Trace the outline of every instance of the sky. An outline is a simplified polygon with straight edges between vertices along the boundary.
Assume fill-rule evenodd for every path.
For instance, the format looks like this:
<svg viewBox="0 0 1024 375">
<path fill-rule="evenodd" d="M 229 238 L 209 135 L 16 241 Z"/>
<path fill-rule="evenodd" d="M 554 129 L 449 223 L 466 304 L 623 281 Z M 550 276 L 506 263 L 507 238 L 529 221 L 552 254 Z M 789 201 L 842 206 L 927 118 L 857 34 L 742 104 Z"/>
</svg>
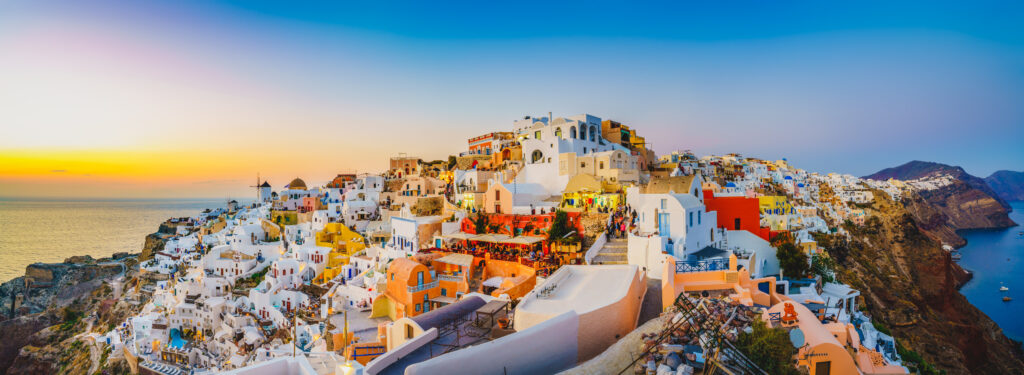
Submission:
<svg viewBox="0 0 1024 375">
<path fill-rule="evenodd" d="M 278 188 L 297 176 L 312 185 L 323 184 L 339 172 L 380 172 L 400 151 L 432 161 L 466 150 L 468 137 L 509 128 L 521 116 L 590 114 L 630 125 L 660 154 L 689 149 L 700 155 L 734 152 L 767 159 L 783 159 L 810 171 L 864 175 L 915 159 L 959 165 L 981 177 L 1000 169 L 1024 170 L 1024 3 L 1016 2 L 745 2 L 467 2 L 95 1 L 6 0 L 0 3 L 0 197 L 81 197 L 106 198 L 251 196 L 257 173 Z"/>
</svg>

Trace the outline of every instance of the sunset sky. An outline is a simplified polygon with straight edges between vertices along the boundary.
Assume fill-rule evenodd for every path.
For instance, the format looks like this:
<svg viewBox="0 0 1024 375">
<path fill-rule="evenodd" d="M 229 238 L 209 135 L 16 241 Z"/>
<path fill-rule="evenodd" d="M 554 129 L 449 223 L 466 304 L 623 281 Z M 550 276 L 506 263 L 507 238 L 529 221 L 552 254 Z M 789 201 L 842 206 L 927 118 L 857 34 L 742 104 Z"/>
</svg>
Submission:
<svg viewBox="0 0 1024 375">
<path fill-rule="evenodd" d="M 807 170 L 861 175 L 916 159 L 960 165 L 981 177 L 999 169 L 1024 170 L 1024 2 L 987 5 L 976 2 L 858 2 L 859 9 L 816 2 L 714 2 L 635 6 L 632 2 L 396 3 L 333 1 L 300 6 L 290 1 L 70 1 L 11 0 L 0 2 L 0 197 L 248 197 L 258 172 L 277 188 L 297 176 L 316 186 L 340 172 L 380 171 L 398 151 L 434 160 L 466 149 L 466 138 L 511 127 L 512 121 L 525 115 L 588 113 L 629 124 L 647 138 L 658 153 L 687 148 L 699 154 L 736 152 L 769 159 L 784 158 Z"/>
</svg>

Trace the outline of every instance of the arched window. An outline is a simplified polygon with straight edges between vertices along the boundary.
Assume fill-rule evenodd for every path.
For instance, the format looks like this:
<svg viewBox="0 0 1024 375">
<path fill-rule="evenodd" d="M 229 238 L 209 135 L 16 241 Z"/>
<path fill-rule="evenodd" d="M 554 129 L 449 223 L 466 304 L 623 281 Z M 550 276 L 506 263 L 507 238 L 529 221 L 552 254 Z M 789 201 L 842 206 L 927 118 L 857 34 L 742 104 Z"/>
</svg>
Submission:
<svg viewBox="0 0 1024 375">
<path fill-rule="evenodd" d="M 534 150 L 531 155 L 531 162 L 534 163 L 542 162 L 543 160 L 543 155 L 541 151 L 539 150 Z"/>
<path fill-rule="evenodd" d="M 586 138 L 587 127 L 585 126 L 581 126 L 580 129 L 580 139 L 585 140 L 586 140 L 587 136 Z"/>
<path fill-rule="evenodd" d="M 595 126 L 591 126 L 590 128 L 590 132 L 589 137 L 590 135 L 590 141 L 596 141 L 596 128 Z"/>
<path fill-rule="evenodd" d="M 555 137 L 562 139 L 562 129 L 560 128 L 556 128 L 555 133 Z"/>
<path fill-rule="evenodd" d="M 577 138 L 577 131 L 575 126 L 572 126 L 570 127 L 569 136 L 572 140 L 573 139 Z"/>
</svg>

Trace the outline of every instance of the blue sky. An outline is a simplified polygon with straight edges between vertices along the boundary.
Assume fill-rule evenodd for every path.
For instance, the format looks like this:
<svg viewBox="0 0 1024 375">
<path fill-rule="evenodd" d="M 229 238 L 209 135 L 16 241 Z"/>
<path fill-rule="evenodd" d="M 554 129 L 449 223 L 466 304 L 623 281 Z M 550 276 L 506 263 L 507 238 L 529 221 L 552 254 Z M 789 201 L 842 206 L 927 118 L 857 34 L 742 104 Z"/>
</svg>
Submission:
<svg viewBox="0 0 1024 375">
<path fill-rule="evenodd" d="M 14 98 L 23 104 L 0 114 L 0 149 L 63 148 L 81 149 L 180 148 L 210 153 L 228 148 L 236 156 L 254 148 L 275 150 L 234 161 L 240 178 L 259 172 L 284 179 L 297 173 L 317 182 L 340 170 L 383 168 L 387 156 L 400 151 L 435 159 L 464 149 L 466 137 L 506 128 L 523 115 L 588 113 L 634 125 L 659 153 L 688 148 L 700 154 L 736 152 L 769 159 L 784 157 L 811 171 L 865 174 L 916 159 L 960 165 L 982 177 L 998 169 L 1024 170 L 1024 32 L 1022 3 L 944 2 L 862 2 L 846 5 L 817 2 L 675 2 L 667 3 L 597 2 L 433 3 L 226 1 L 58 2 L 14 0 L 0 5 L 0 78 L 0 97 Z M 65 118 L 49 114 L 41 121 L 38 103 L 68 108 Z M 283 140 L 303 152 L 277 151 Z M 25 90 L 44 78 L 46 89 Z M 235 189 L 227 183 L 209 189 Z"/>
</svg>

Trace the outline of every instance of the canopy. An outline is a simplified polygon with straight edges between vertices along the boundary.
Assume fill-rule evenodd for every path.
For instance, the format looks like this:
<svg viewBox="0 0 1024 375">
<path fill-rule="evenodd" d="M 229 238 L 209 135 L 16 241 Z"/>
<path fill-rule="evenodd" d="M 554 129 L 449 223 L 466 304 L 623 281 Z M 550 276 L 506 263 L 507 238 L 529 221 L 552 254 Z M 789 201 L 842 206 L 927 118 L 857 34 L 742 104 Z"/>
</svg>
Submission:
<svg viewBox="0 0 1024 375">
<path fill-rule="evenodd" d="M 452 253 L 454 254 L 449 254 L 435 260 L 438 262 L 456 265 L 464 267 L 469 267 L 472 263 L 473 259 L 473 255 L 464 254 Z"/>
<path fill-rule="evenodd" d="M 496 243 L 502 243 L 511 238 L 507 235 L 499 234 L 484 234 L 471 239 L 471 240 L 483 242 Z"/>
<path fill-rule="evenodd" d="M 470 234 L 463 232 L 456 232 L 454 233 L 441 236 L 444 238 L 461 240 L 465 240 L 472 239 L 478 236 L 471 234 Z"/>
<path fill-rule="evenodd" d="M 528 245 L 543 241 L 544 239 L 540 237 L 526 236 L 519 236 L 508 240 L 503 242 L 506 243 L 513 244 Z"/>
</svg>

